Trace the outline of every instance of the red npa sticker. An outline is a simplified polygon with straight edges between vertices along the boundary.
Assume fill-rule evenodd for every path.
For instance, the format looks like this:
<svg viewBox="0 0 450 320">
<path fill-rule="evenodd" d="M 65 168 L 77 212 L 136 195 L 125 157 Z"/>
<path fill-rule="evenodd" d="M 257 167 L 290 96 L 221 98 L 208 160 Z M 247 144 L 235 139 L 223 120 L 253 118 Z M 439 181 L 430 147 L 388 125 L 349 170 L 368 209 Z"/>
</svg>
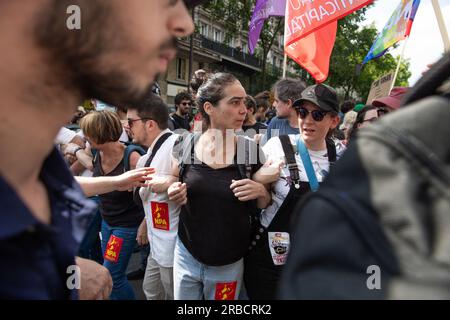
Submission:
<svg viewBox="0 0 450 320">
<path fill-rule="evenodd" d="M 235 300 L 236 291 L 237 281 L 233 282 L 227 283 L 217 283 L 216 286 L 215 296 L 215 300 Z"/>
<path fill-rule="evenodd" d="M 153 225 L 155 229 L 159 229 L 169 231 L 170 227 L 169 220 L 169 211 L 168 204 L 166 203 L 154 202 L 152 200 L 151 205 L 152 219 Z"/>
<path fill-rule="evenodd" d="M 104 258 L 109 261 L 115 263 L 117 263 L 119 258 L 120 253 L 123 242 L 123 239 L 112 235 L 111 236 L 107 244 L 106 249 L 104 254 Z"/>
</svg>

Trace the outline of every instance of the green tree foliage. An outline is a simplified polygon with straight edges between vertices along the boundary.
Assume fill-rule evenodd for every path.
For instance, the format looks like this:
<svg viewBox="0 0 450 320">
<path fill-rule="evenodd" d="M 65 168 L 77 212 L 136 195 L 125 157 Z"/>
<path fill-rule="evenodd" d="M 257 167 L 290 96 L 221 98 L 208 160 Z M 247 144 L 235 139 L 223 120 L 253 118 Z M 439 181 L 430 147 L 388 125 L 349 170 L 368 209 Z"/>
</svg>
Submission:
<svg viewBox="0 0 450 320">
<path fill-rule="evenodd" d="M 209 11 L 214 19 L 224 24 L 226 36 L 225 38 L 225 42 L 240 35 L 242 31 L 248 29 L 248 25 L 251 18 L 253 1 L 249 0 L 212 0 L 202 5 L 204 9 Z"/>
<path fill-rule="evenodd" d="M 236 38 L 240 35 L 247 32 L 255 4 L 255 0 L 212 0 L 202 6 L 212 14 L 213 19 L 216 19 L 224 24 L 226 33 L 225 40 L 226 44 L 231 39 Z M 260 40 L 255 51 L 255 56 L 261 59 L 261 77 L 257 78 L 262 80 L 257 87 L 266 88 L 267 84 L 267 70 L 266 63 L 268 54 L 274 43 L 277 36 L 282 35 L 284 28 L 284 18 L 276 17 L 270 17 L 265 23 L 260 35 Z M 269 85 L 274 82 L 273 77 L 269 77 Z"/>
</svg>

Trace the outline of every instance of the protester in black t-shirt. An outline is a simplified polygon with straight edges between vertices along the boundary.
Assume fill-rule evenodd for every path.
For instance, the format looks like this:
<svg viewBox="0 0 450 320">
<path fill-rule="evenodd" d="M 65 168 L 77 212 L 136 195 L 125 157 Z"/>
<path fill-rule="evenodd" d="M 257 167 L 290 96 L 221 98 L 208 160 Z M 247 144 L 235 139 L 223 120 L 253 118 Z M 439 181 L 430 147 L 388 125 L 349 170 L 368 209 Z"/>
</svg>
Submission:
<svg viewBox="0 0 450 320">
<path fill-rule="evenodd" d="M 179 93 L 175 97 L 175 101 L 176 113 L 171 114 L 170 118 L 173 122 L 174 130 L 179 129 L 184 129 L 190 131 L 190 121 L 189 116 L 193 101 L 192 96 L 188 92 L 184 91 Z"/>
<path fill-rule="evenodd" d="M 198 95 L 199 107 L 208 129 L 200 135 L 185 135 L 174 148 L 174 155 L 181 163 L 180 180 L 187 185 L 187 203 L 181 209 L 177 242 L 174 257 L 174 299 L 238 299 L 243 273 L 243 258 L 250 244 L 250 214 L 256 211 L 257 206 L 263 208 L 270 203 L 270 195 L 265 186 L 245 177 L 247 174 L 254 179 L 261 173 L 262 159 L 258 158 L 263 153 L 258 153 L 256 144 L 250 139 L 236 136 L 235 131 L 241 128 L 247 111 L 244 102 L 246 93 L 240 82 L 233 75 L 222 73 L 213 75 L 199 90 Z M 245 166 L 247 156 L 241 157 L 240 141 L 250 144 L 255 152 L 248 152 L 249 165 Z"/>
<path fill-rule="evenodd" d="M 134 291 L 128 282 L 125 273 L 134 247 L 136 243 L 136 237 L 138 228 L 144 218 L 144 212 L 133 202 L 133 193 L 126 191 L 114 191 L 100 195 L 100 210 L 103 220 L 101 230 L 102 237 L 101 242 L 104 259 L 104 266 L 110 271 L 113 281 L 113 288 L 110 299 L 135 299 Z M 80 124 L 82 130 L 92 149 L 97 150 L 93 159 L 93 177 L 106 176 L 112 177 L 119 175 L 130 169 L 134 169 L 138 160 L 141 156 L 139 152 L 127 152 L 127 148 L 119 139 L 123 131 L 121 122 L 117 114 L 110 111 L 95 111 L 84 117 Z"/>
</svg>

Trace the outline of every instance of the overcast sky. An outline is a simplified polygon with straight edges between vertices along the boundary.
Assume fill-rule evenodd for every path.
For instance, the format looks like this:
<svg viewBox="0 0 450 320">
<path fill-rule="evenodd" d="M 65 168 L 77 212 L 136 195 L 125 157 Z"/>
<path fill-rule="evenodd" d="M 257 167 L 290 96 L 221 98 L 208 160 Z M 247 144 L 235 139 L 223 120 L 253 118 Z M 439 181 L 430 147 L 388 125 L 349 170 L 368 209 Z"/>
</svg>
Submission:
<svg viewBox="0 0 450 320">
<path fill-rule="evenodd" d="M 413 73 L 409 80 L 409 84 L 413 85 L 421 76 L 422 71 L 426 70 L 426 65 L 436 61 L 441 57 L 444 51 L 444 47 L 442 39 L 436 19 L 431 0 L 421 0 L 412 28 L 411 34 L 406 46 L 404 57 L 410 61 L 410 71 Z M 374 6 L 366 12 L 366 24 L 370 24 L 374 22 L 378 30 L 381 31 L 400 2 L 400 0 L 375 0 Z M 450 33 L 450 0 L 439 0 L 442 13 L 449 35 Z M 402 41 L 397 49 L 390 51 L 394 56 L 401 55 Z"/>
</svg>

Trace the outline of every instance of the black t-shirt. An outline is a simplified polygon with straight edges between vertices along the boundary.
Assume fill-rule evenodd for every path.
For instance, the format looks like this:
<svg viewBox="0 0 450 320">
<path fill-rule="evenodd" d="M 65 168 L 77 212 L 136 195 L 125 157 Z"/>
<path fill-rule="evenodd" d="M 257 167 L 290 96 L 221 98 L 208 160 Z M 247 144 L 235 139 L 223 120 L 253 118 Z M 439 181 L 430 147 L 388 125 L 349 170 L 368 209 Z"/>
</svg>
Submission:
<svg viewBox="0 0 450 320">
<path fill-rule="evenodd" d="M 256 134 L 262 133 L 266 133 L 264 131 L 262 132 L 259 131 L 262 130 L 267 129 L 267 125 L 264 124 L 260 122 L 256 122 L 254 125 L 248 126 L 243 125 L 242 127 L 243 131 L 244 131 L 247 133 L 246 136 L 251 136 L 249 137 L 253 138 L 254 134 L 249 135 L 248 133 L 252 133 L 251 132 L 247 130 L 252 129 L 254 130 Z"/>
<path fill-rule="evenodd" d="M 181 117 L 175 113 L 171 115 L 174 125 L 174 129 L 180 129 L 190 130 L 189 119 L 186 117 Z"/>
<path fill-rule="evenodd" d="M 212 266 L 221 266 L 233 263 L 244 257 L 249 247 L 251 234 L 250 215 L 255 208 L 253 202 L 242 202 L 237 199 L 230 188 L 232 181 L 243 179 L 236 164 L 220 169 L 214 169 L 196 159 L 200 163 L 185 165 L 183 172 L 183 182 L 187 183 L 188 200 L 186 205 L 182 206 L 180 216 L 178 234 L 182 242 L 189 252 L 200 262 Z M 258 159 L 256 164 L 252 165 L 252 174 L 259 170 L 263 163 L 263 159 Z"/>
<path fill-rule="evenodd" d="M 123 191 L 115 191 L 99 195 L 100 201 L 100 210 L 102 217 L 107 224 L 112 227 L 116 227 L 133 228 L 138 227 L 144 218 L 144 213 L 135 203 L 133 199 L 133 192 Z M 98 151 L 94 159 L 94 166 L 93 175 L 94 177 L 101 176 L 116 176 L 124 173 L 124 164 L 123 160 L 118 164 L 116 168 L 106 175 L 101 168 L 101 159 L 100 154 Z"/>
</svg>

